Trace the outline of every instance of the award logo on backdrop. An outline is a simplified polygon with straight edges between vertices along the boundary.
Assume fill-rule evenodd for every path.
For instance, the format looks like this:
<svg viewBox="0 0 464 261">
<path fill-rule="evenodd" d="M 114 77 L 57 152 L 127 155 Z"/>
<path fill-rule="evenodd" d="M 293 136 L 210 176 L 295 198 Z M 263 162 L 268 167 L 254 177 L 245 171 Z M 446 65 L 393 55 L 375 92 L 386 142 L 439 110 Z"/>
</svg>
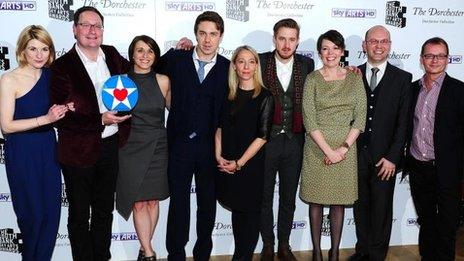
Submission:
<svg viewBox="0 0 464 261">
<path fill-rule="evenodd" d="M 243 22 L 247 22 L 249 19 L 249 11 L 245 10 L 249 5 L 249 0 L 227 0 L 226 3 L 226 17 L 230 19 Z"/>
<path fill-rule="evenodd" d="M 401 6 L 401 5 L 400 1 L 388 1 L 386 4 L 386 9 L 385 24 L 400 28 L 404 28 L 406 25 L 406 19 L 404 16 L 407 10 L 406 6 Z"/>
<path fill-rule="evenodd" d="M 74 11 L 75 10 L 71 10 L 71 5 L 73 5 L 73 0 L 69 0 L 65 1 L 61 0 L 48 0 L 48 13 L 49 17 L 55 19 L 65 21 L 73 21 Z"/>
<path fill-rule="evenodd" d="M 0 70 L 5 71 L 10 69 L 10 62 L 8 58 L 6 58 L 6 56 L 9 52 L 9 51 L 8 47 L 2 46 L 0 46 Z"/>
<path fill-rule="evenodd" d="M 5 164 L 5 152 L 4 148 L 5 144 L 5 140 L 2 138 L 0 138 L 0 164 Z"/>
<path fill-rule="evenodd" d="M 35 11 L 36 9 L 36 1 L 12 1 L 0 0 L 0 10 L 11 11 Z"/>
<path fill-rule="evenodd" d="M 11 228 L 2 228 L 4 229 L 0 229 L 0 251 L 6 252 L 17 253 L 21 253 L 22 251 L 23 246 L 21 233 L 15 233 L 13 229 Z"/>
<path fill-rule="evenodd" d="M 107 109 L 111 111 L 126 112 L 131 111 L 135 106 L 138 100 L 138 92 L 136 84 L 132 80 L 126 76 L 120 75 L 116 75 L 109 78 L 104 84 L 102 90 L 102 97 L 103 103 Z"/>
<path fill-rule="evenodd" d="M 341 57 L 340 62 L 340 66 L 345 67 L 345 66 L 349 66 L 349 61 L 347 61 L 347 59 L 349 56 L 349 51 L 345 49 L 344 51 L 344 55 Z"/>
</svg>

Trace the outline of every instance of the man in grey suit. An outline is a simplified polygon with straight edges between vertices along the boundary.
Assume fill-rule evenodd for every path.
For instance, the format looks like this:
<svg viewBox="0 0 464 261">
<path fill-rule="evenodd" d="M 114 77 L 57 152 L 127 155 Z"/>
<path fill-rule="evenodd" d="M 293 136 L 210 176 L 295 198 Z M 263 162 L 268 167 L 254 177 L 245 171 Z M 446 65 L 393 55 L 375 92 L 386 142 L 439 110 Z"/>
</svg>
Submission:
<svg viewBox="0 0 464 261">
<path fill-rule="evenodd" d="M 261 255 L 261 260 L 274 260 L 274 233 L 273 198 L 277 171 L 279 174 L 279 205 L 277 227 L 278 249 L 278 257 L 282 260 L 296 260 L 289 245 L 289 237 L 292 226 L 295 207 L 295 200 L 301 168 L 303 152 L 304 135 L 301 110 L 301 100 L 304 82 L 307 75 L 314 70 L 314 63 L 312 59 L 295 53 L 299 43 L 299 37 L 300 27 L 294 19 L 282 19 L 275 24 L 273 29 L 274 33 L 273 40 L 275 47 L 275 51 L 259 54 L 264 84 L 272 93 L 275 99 L 275 106 L 271 137 L 265 146 L 265 167 L 263 197 L 261 213 L 261 226 L 260 230 L 264 245 Z"/>
<path fill-rule="evenodd" d="M 390 33 L 385 27 L 376 25 L 367 31 L 363 43 L 363 49 L 367 56 L 367 62 L 358 67 L 362 72 L 367 98 L 366 128 L 357 140 L 358 156 L 358 190 L 359 196 L 354 206 L 354 215 L 357 235 L 356 252 L 349 260 L 384 260 L 387 254 L 390 239 L 392 223 L 393 196 L 395 181 L 394 176 L 401 168 L 402 157 L 404 153 L 411 95 L 411 74 L 390 64 L 387 60 L 391 47 Z"/>
</svg>

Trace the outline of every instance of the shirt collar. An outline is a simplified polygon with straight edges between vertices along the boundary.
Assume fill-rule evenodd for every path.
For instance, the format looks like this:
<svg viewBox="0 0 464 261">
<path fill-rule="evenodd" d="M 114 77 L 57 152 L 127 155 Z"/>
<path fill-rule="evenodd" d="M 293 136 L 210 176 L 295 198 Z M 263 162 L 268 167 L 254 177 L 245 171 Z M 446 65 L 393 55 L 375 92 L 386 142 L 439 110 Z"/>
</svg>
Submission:
<svg viewBox="0 0 464 261">
<path fill-rule="evenodd" d="M 82 51 L 77 44 L 75 44 L 75 48 L 78 54 L 78 55 L 84 64 L 90 63 L 95 61 L 92 60 L 86 57 L 86 56 Z M 103 59 L 104 62 L 106 59 L 106 57 L 104 53 L 101 48 L 99 48 L 99 52 L 97 58 L 97 62 L 99 59 Z"/>
<path fill-rule="evenodd" d="M 203 60 L 200 59 L 197 52 L 197 47 L 195 47 L 193 52 L 192 55 L 193 59 L 199 61 L 203 61 Z M 217 52 L 216 52 L 212 59 L 208 61 L 204 61 L 206 62 L 213 64 L 215 64 L 217 59 Z"/>
<path fill-rule="evenodd" d="M 368 62 L 367 61 L 366 71 L 372 72 L 371 71 L 371 69 L 375 67 L 379 69 L 379 71 L 383 73 L 384 72 L 385 72 L 387 64 L 387 61 L 385 61 L 379 65 L 375 66 L 373 66 Z"/>
<path fill-rule="evenodd" d="M 290 60 L 286 63 L 282 63 L 277 57 L 278 56 L 275 56 L 276 66 L 281 67 L 279 68 L 284 68 L 288 69 L 292 68 L 294 60 L 294 56 L 292 56 Z"/>
<path fill-rule="evenodd" d="M 446 75 L 446 72 L 442 72 L 440 76 L 435 80 L 433 81 L 432 86 L 433 84 L 432 88 L 436 86 L 442 86 L 444 79 Z M 425 79 L 426 75 L 424 74 L 422 78 L 420 79 L 420 83 L 423 88 L 425 88 Z"/>
</svg>

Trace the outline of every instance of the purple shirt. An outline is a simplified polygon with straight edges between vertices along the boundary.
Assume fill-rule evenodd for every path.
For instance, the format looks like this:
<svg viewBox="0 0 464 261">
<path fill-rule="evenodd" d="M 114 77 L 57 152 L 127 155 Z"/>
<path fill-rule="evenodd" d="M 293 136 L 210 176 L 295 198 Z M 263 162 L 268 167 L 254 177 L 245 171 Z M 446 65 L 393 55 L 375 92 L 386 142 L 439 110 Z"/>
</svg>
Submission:
<svg viewBox="0 0 464 261">
<path fill-rule="evenodd" d="M 432 83 L 431 89 L 427 90 L 425 87 L 425 75 L 420 79 L 419 84 L 421 87 L 418 96 L 416 106 L 414 112 L 412 144 L 411 142 L 410 153 L 416 159 L 422 161 L 428 161 L 436 159 L 435 158 L 433 137 L 434 131 L 435 111 L 438 98 L 445 76 L 445 71 Z"/>
</svg>

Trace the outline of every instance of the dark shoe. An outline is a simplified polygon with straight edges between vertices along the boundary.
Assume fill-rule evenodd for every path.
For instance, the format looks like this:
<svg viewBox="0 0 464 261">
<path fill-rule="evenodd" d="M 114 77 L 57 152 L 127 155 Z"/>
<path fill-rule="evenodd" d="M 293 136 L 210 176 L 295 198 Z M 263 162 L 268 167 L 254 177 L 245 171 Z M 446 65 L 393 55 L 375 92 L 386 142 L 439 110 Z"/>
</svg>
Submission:
<svg viewBox="0 0 464 261">
<path fill-rule="evenodd" d="M 289 245 L 279 245 L 277 255 L 280 260 L 289 261 L 295 261 L 297 260 L 293 254 Z"/>
<path fill-rule="evenodd" d="M 145 256 L 144 251 L 141 249 L 140 249 L 138 254 L 137 261 L 143 261 L 143 259 Z"/>
<path fill-rule="evenodd" d="M 348 260 L 349 261 L 367 261 L 369 260 L 369 256 L 366 254 L 359 253 L 355 253 L 349 257 Z"/>
<path fill-rule="evenodd" d="M 261 253 L 260 260 L 263 261 L 273 261 L 274 259 L 274 245 L 264 245 Z"/>
<path fill-rule="evenodd" d="M 332 250 L 331 248 L 328 252 L 328 260 L 331 261 L 339 261 L 339 254 L 338 250 L 334 255 Z"/>
<path fill-rule="evenodd" d="M 156 254 L 152 255 L 154 256 L 146 257 L 145 257 L 141 260 L 144 261 L 156 261 L 157 259 L 156 258 Z"/>
</svg>

